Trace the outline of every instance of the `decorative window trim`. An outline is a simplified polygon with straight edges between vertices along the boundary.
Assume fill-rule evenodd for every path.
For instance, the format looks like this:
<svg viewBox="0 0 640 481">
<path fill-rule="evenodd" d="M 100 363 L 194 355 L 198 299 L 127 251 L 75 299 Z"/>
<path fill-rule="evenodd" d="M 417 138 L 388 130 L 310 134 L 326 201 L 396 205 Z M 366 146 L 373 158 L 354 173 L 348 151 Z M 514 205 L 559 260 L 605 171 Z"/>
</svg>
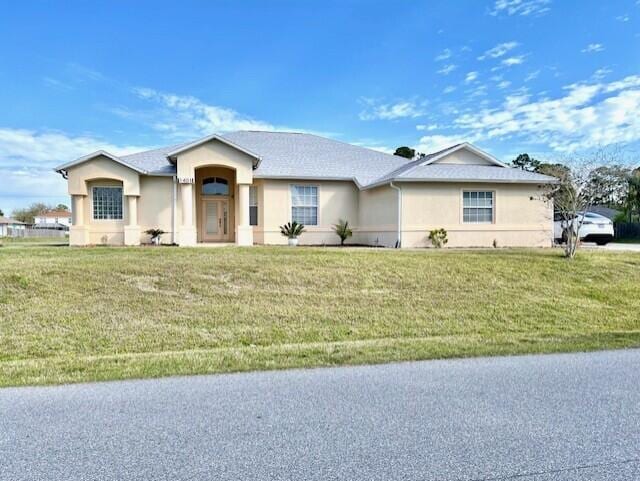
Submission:
<svg viewBox="0 0 640 481">
<path fill-rule="evenodd" d="M 313 227 L 321 225 L 320 214 L 320 188 L 318 184 L 300 183 L 295 183 L 289 184 L 289 209 L 290 219 L 292 223 L 294 220 L 293 215 L 293 211 L 294 207 L 301 208 L 316 208 L 316 213 L 315 217 L 316 223 L 302 223 L 306 226 L 313 226 Z M 302 205 L 294 206 L 293 201 L 293 189 L 296 187 L 302 187 L 306 188 L 308 187 L 315 188 L 316 205 Z"/>
<path fill-rule="evenodd" d="M 461 205 L 460 218 L 461 224 L 482 225 L 496 224 L 496 190 L 480 189 L 476 190 L 466 189 L 461 190 Z M 491 207 L 479 206 L 477 202 L 475 206 L 465 207 L 465 194 L 472 193 L 487 195 L 487 193 L 491 194 Z M 491 210 L 491 221 L 475 221 L 465 220 L 465 209 L 473 209 L 477 211 L 482 210 Z M 476 219 L 477 217 L 477 212 L 476 213 Z"/>
<path fill-rule="evenodd" d="M 113 185 L 95 185 L 91 187 L 91 217 L 92 221 L 97 222 L 120 222 L 124 221 L 125 212 L 124 211 L 124 193 L 123 186 Z M 95 206 L 96 199 L 95 197 L 96 193 L 96 189 L 120 189 L 120 217 L 108 218 L 104 218 L 96 217 L 96 204 Z"/>
</svg>

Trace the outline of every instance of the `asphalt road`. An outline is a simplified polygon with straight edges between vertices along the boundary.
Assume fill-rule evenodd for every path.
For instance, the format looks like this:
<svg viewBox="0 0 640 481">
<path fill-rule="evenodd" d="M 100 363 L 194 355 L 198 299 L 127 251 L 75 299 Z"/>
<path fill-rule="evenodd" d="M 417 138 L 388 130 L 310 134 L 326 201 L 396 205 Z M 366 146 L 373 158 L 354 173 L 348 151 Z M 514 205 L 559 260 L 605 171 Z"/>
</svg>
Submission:
<svg viewBox="0 0 640 481">
<path fill-rule="evenodd" d="M 5 480 L 324 480 L 626 480 L 640 480 L 640 350 L 585 354 L 422 362 L 376 366 L 272 372 L 0 390 L 0 479 Z"/>
</svg>

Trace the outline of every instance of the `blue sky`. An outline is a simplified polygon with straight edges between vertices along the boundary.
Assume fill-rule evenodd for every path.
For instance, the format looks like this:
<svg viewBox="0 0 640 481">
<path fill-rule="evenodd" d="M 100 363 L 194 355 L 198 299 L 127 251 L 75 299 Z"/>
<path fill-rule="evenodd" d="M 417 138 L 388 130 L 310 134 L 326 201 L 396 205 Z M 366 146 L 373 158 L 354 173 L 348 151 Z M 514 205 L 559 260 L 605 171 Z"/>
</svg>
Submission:
<svg viewBox="0 0 640 481">
<path fill-rule="evenodd" d="M 428 152 L 465 139 L 507 161 L 524 151 L 548 160 L 558 160 L 597 146 L 620 144 L 635 156 L 640 138 L 640 0 L 595 1 L 528 0 L 406 1 L 277 1 L 155 2 L 4 2 L 0 24 L 0 142 L 0 208 L 7 212 L 36 200 L 51 203 L 66 201 L 64 181 L 50 169 L 54 166 L 101 148 L 116 154 L 173 144 L 216 132 L 244 129 L 304 130 L 388 152 L 403 144 Z"/>
</svg>

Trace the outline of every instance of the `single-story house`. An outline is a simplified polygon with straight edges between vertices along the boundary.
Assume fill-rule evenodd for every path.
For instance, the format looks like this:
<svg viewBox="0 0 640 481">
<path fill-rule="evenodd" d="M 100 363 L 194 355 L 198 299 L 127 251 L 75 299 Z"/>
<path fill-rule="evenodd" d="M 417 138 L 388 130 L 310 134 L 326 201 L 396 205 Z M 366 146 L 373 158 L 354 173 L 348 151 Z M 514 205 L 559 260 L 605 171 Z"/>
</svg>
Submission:
<svg viewBox="0 0 640 481">
<path fill-rule="evenodd" d="M 26 224 L 20 221 L 2 216 L 0 216 L 0 237 L 4 237 L 9 236 L 10 233 L 9 230 L 25 230 Z"/>
<path fill-rule="evenodd" d="M 310 245 L 335 244 L 339 241 L 331 226 L 344 218 L 353 226 L 352 243 L 393 247 L 418 247 L 430 245 L 428 231 L 442 227 L 448 231 L 449 246 L 531 246 L 551 246 L 553 238 L 553 207 L 541 192 L 555 178 L 510 167 L 467 142 L 412 160 L 310 134 L 260 131 L 240 131 L 208 136 L 192 142 L 121 156 L 100 150 L 55 168 L 68 180 L 68 191 L 72 199 L 71 245 L 111 244 L 137 245 L 150 240 L 144 231 L 153 227 L 165 230 L 162 242 L 190 246 L 202 243 L 226 242 L 242 245 L 287 243 L 278 226 L 294 220 L 307 226 L 299 242 Z"/>
<path fill-rule="evenodd" d="M 72 215 L 70 211 L 55 209 L 57 210 L 52 210 L 41 212 L 34 217 L 34 228 L 45 228 L 66 230 L 70 227 L 72 219 Z"/>
</svg>

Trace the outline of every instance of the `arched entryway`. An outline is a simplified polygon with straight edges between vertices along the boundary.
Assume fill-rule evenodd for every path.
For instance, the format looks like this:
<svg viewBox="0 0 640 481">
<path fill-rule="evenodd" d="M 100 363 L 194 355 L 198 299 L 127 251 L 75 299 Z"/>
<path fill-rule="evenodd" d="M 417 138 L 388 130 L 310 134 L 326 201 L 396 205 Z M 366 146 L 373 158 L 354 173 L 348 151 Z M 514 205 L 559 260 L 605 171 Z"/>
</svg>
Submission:
<svg viewBox="0 0 640 481">
<path fill-rule="evenodd" d="M 196 221 L 198 242 L 235 242 L 236 182 L 236 175 L 235 170 L 229 168 L 217 166 L 207 166 L 196 169 L 195 174 L 196 202 Z"/>
</svg>

